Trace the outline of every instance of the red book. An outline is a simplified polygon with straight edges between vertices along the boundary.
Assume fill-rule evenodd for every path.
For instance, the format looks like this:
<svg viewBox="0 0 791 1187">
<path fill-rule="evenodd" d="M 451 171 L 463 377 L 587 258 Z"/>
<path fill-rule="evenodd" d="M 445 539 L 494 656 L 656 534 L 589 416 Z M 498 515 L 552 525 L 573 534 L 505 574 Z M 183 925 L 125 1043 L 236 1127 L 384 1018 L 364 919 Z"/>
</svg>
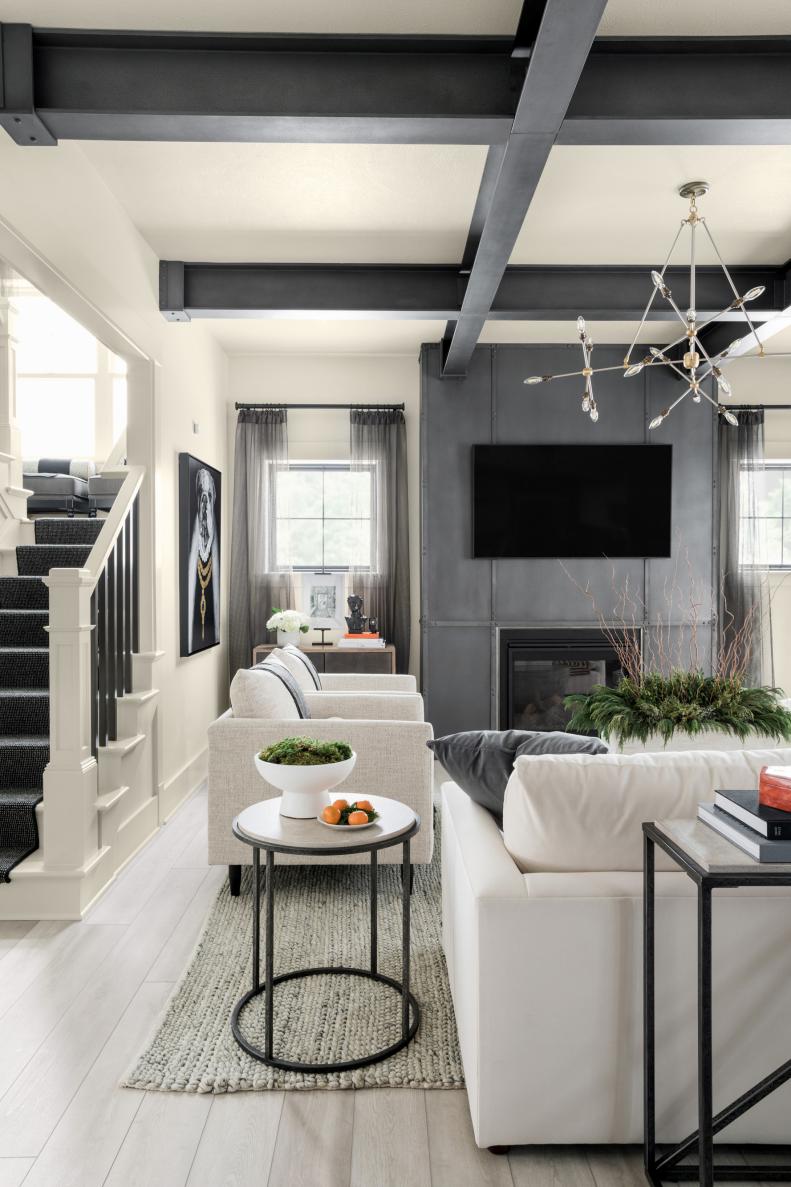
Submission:
<svg viewBox="0 0 791 1187">
<path fill-rule="evenodd" d="M 784 811 L 791 812 L 791 766 L 783 766 L 781 767 L 763 767 L 760 774 L 759 783 L 759 803 L 763 805 Z"/>
</svg>

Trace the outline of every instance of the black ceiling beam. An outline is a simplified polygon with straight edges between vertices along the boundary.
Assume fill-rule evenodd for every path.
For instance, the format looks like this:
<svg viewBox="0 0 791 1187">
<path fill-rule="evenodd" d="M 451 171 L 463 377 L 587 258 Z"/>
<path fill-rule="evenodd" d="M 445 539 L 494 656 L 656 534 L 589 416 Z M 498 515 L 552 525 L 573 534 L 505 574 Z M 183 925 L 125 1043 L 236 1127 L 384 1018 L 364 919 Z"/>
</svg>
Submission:
<svg viewBox="0 0 791 1187">
<path fill-rule="evenodd" d="M 776 270 L 773 284 L 761 298 L 765 308 L 767 301 L 774 307 L 774 312 L 767 317 L 763 311 L 756 316 L 751 302 L 747 307 L 756 327 L 756 335 L 751 332 L 742 314 L 738 313 L 732 322 L 723 325 L 720 320 L 701 332 L 700 338 L 706 352 L 712 357 L 737 339 L 740 343 L 729 352 L 730 359 L 757 352 L 759 344 L 763 345 L 779 333 L 791 328 L 791 260 Z M 735 285 L 740 292 L 744 292 L 739 280 L 734 277 Z"/>
<path fill-rule="evenodd" d="M 37 146 L 63 139 L 133 140 L 505 143 L 512 127 L 526 67 L 536 38 L 542 4 L 527 0 L 516 37 L 339 36 L 182 33 L 42 29 L 20 24 L 0 24 L 0 123 L 20 145 Z M 557 132 L 557 143 L 791 143 L 791 37 L 730 38 L 596 39 Z M 570 46 L 582 33 L 581 0 L 571 5 L 563 35 Z"/>
<path fill-rule="evenodd" d="M 160 262 L 160 309 L 168 320 L 214 317 L 227 318 L 344 318 L 458 320 L 470 279 L 457 265 L 317 265 Z M 493 320 L 568 320 L 571 334 L 578 313 L 593 321 L 638 321 L 651 291 L 650 264 L 635 266 L 535 266 L 506 268 L 488 315 Z M 785 267 L 733 265 L 730 270 L 740 291 L 762 284 L 766 291 L 750 306 L 757 320 L 774 318 L 787 303 Z M 718 265 L 697 268 L 697 306 L 700 318 L 720 312 L 729 295 Z M 680 266 L 666 272 L 676 299 L 685 307 L 689 270 Z M 666 307 L 654 308 L 650 320 L 669 320 L 674 316 Z"/>
<path fill-rule="evenodd" d="M 19 103 L 13 93 L 0 110 L 0 123 L 19 144 L 30 145 L 25 122 L 32 109 L 54 139 L 181 141 L 401 142 L 490 144 L 506 140 L 513 118 L 525 65 L 510 59 L 510 39 L 495 37 L 354 37 L 51 30 L 8 24 L 0 26 L 3 72 L 13 69 L 23 82 Z"/>
<path fill-rule="evenodd" d="M 791 37 L 700 38 L 598 39 L 594 44 L 557 136 L 557 144 L 791 144 Z"/>
<path fill-rule="evenodd" d="M 442 376 L 463 376 L 490 311 L 533 196 L 588 57 L 607 0 L 551 0 L 524 0 L 519 29 L 530 26 L 538 15 L 537 29 L 527 62 L 527 68 L 514 119 L 491 196 L 458 318 L 448 329 L 442 343 Z"/>
</svg>

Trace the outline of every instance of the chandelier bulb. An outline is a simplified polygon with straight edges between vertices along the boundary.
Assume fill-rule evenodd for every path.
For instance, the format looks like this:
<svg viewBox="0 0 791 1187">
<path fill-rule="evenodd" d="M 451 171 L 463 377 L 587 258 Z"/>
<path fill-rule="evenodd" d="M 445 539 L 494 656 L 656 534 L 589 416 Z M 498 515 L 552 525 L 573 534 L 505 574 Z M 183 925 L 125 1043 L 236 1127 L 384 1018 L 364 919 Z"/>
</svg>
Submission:
<svg viewBox="0 0 791 1187">
<path fill-rule="evenodd" d="M 729 396 L 732 392 L 731 386 L 728 381 L 716 367 L 714 372 L 718 386 L 721 392 Z"/>
<path fill-rule="evenodd" d="M 583 397 L 581 403 L 581 407 L 583 412 L 589 412 L 591 407 L 591 402 L 589 397 L 587 393 Z"/>
<path fill-rule="evenodd" d="M 540 376 L 531 376 L 522 381 L 528 385 L 533 385 L 538 384 L 544 381 L 544 377 Z"/>
<path fill-rule="evenodd" d="M 590 418 L 593 423 L 597 422 L 599 418 L 599 414 L 597 406 L 594 403 L 590 410 Z"/>
<path fill-rule="evenodd" d="M 661 426 L 661 425 L 666 418 L 668 414 L 667 410 L 663 410 L 662 412 L 651 420 L 649 424 L 649 429 L 652 430 L 656 429 Z"/>
<path fill-rule="evenodd" d="M 630 378 L 640 373 L 644 369 L 644 364 L 642 362 L 632 365 L 627 368 L 624 373 L 624 378 Z"/>
<path fill-rule="evenodd" d="M 765 289 L 765 286 L 755 286 L 747 291 L 744 295 L 742 299 L 743 302 L 754 300 L 764 293 Z"/>
<path fill-rule="evenodd" d="M 577 329 L 580 335 L 580 336 L 584 336 L 586 328 L 585 320 L 582 316 L 578 316 L 577 321 Z"/>
<path fill-rule="evenodd" d="M 653 345 L 650 349 L 650 354 L 655 358 L 664 359 L 664 355 L 663 351 Z"/>
<path fill-rule="evenodd" d="M 719 410 L 728 424 L 732 425 L 734 427 L 738 427 L 739 423 L 737 416 L 732 412 L 721 405 Z"/>
</svg>

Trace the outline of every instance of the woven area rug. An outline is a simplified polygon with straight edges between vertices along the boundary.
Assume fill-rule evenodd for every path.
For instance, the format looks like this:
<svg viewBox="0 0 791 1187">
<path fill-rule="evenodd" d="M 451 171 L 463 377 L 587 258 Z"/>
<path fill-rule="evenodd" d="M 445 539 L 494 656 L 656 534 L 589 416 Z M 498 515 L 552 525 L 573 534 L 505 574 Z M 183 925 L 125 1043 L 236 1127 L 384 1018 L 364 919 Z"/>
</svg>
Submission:
<svg viewBox="0 0 791 1187">
<path fill-rule="evenodd" d="M 240 897 L 231 898 L 226 883 L 219 893 L 186 974 L 175 991 L 153 1040 L 124 1080 L 121 1086 L 149 1090 L 214 1093 L 264 1090 L 373 1087 L 462 1088 L 463 1073 L 441 937 L 440 839 L 437 831 L 432 866 L 416 866 L 411 911 L 412 989 L 421 1007 L 420 1029 L 408 1047 L 382 1062 L 354 1071 L 321 1075 L 274 1070 L 245 1054 L 231 1035 L 230 1018 L 234 1003 L 250 987 L 252 906 L 250 869 L 244 869 Z M 283 1058 L 306 1063 L 350 1059 L 390 1045 L 400 1036 L 400 995 L 370 980 L 335 975 L 305 978 L 276 987 L 274 1001 L 274 1051 Z M 295 968 L 339 964 L 367 968 L 369 937 L 368 867 L 284 866 L 275 869 L 275 974 Z M 379 864 L 379 971 L 400 979 L 401 939 L 401 870 Z M 243 1015 L 243 1033 L 263 1047 L 263 994 L 248 1005 Z"/>
</svg>

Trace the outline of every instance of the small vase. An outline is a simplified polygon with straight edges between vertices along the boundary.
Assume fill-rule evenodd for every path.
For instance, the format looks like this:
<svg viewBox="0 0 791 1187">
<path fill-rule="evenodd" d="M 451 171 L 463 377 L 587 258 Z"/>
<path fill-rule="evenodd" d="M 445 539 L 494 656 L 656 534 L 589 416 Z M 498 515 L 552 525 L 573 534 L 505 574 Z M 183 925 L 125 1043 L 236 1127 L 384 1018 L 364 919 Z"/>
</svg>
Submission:
<svg viewBox="0 0 791 1187">
<path fill-rule="evenodd" d="M 280 648 L 290 644 L 297 646 L 299 645 L 300 635 L 300 631 L 292 632 L 288 632 L 277 629 L 277 643 Z"/>
</svg>

